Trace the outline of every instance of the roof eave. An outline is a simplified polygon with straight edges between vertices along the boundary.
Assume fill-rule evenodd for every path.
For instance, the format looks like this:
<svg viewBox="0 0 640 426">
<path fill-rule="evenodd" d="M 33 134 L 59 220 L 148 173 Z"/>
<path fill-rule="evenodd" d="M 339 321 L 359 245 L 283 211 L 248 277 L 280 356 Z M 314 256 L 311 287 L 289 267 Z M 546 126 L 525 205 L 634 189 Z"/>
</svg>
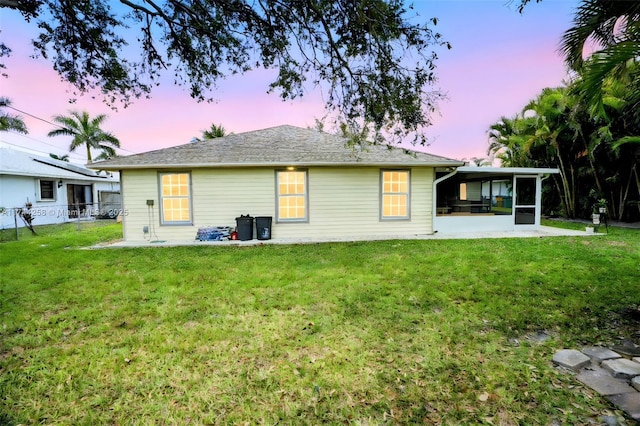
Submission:
<svg viewBox="0 0 640 426">
<path fill-rule="evenodd" d="M 560 170 L 556 168 L 539 168 L 517 167 L 481 167 L 465 166 L 458 168 L 458 172 L 473 173 L 486 173 L 509 174 L 559 174 Z"/>
<path fill-rule="evenodd" d="M 81 181 L 104 182 L 119 182 L 118 180 L 112 177 L 102 176 L 97 176 L 93 177 L 80 175 L 76 176 L 65 176 L 57 174 L 47 173 L 40 173 L 25 171 L 20 171 L 4 170 L 0 171 L 0 175 L 5 176 L 10 176 L 31 177 L 36 178 L 57 179 L 69 181 Z"/>
<path fill-rule="evenodd" d="M 158 164 L 142 164 L 128 165 L 124 164 L 102 165 L 96 164 L 87 167 L 103 170 L 115 171 L 122 170 L 145 169 L 174 169 L 197 168 L 234 168 L 279 167 L 458 167 L 463 165 L 463 162 L 346 162 L 342 163 L 336 162 L 293 162 L 287 163 L 283 162 L 281 163 L 180 163 Z"/>
</svg>

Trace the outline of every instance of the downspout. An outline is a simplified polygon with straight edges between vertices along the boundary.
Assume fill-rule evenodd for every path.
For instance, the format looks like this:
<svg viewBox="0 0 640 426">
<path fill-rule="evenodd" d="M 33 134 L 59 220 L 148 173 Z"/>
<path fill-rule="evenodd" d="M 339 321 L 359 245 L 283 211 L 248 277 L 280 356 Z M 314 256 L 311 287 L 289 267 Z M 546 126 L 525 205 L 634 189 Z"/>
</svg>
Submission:
<svg viewBox="0 0 640 426">
<path fill-rule="evenodd" d="M 119 177 L 119 181 L 120 203 L 121 201 L 119 216 L 121 216 L 122 230 L 122 235 L 124 240 L 127 241 L 129 236 L 128 233 L 128 224 L 125 204 L 124 189 L 123 169 L 118 169 Z"/>
<path fill-rule="evenodd" d="M 441 182 L 448 179 L 458 173 L 458 169 L 457 168 L 452 172 L 435 180 L 434 179 L 432 193 L 432 222 L 433 228 L 435 228 L 436 219 L 437 205 L 437 185 Z M 438 232 L 437 229 L 433 229 L 434 234 Z M 435 168 L 434 173 L 435 175 Z"/>
</svg>

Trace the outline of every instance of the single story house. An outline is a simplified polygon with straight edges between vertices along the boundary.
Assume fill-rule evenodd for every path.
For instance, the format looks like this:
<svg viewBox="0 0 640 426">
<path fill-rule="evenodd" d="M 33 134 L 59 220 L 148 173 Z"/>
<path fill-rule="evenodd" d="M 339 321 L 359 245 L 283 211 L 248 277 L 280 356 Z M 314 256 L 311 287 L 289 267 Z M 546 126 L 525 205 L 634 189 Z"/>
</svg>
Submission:
<svg viewBox="0 0 640 426">
<path fill-rule="evenodd" d="M 193 240 L 201 227 L 235 226 L 237 217 L 244 215 L 273 217 L 272 237 L 280 239 L 349 238 L 388 238 L 421 235 L 459 230 L 457 226 L 444 220 L 468 217 L 481 220 L 497 214 L 511 217 L 510 229 L 520 226 L 521 219 L 529 226 L 539 226 L 539 199 L 541 175 L 553 171 L 541 170 L 505 172 L 504 168 L 478 177 L 460 161 L 416 151 L 378 145 L 352 146 L 346 138 L 314 130 L 284 125 L 123 157 L 118 157 L 94 164 L 89 167 L 119 172 L 122 186 L 124 217 L 124 237 L 126 241 L 162 240 L 166 241 Z M 516 190 L 529 191 L 531 182 L 535 182 L 536 204 L 513 204 L 510 216 L 504 208 L 504 198 Z M 532 222 L 521 218 L 532 211 L 538 217 Z M 502 188 L 498 183 L 510 177 L 512 183 Z M 476 203 L 485 210 L 476 214 Z M 529 180 L 519 180 L 525 175 L 534 177 Z"/>
<path fill-rule="evenodd" d="M 31 213 L 34 218 L 33 225 L 62 223 L 80 218 L 89 218 L 97 216 L 117 216 L 121 209 L 120 190 L 119 179 L 111 173 L 98 172 L 79 165 L 6 147 L 0 147 L 0 215 L 2 229 L 18 227 L 24 226 L 24 222 L 14 215 L 15 209 L 24 208 L 28 201 L 32 206 Z"/>
</svg>

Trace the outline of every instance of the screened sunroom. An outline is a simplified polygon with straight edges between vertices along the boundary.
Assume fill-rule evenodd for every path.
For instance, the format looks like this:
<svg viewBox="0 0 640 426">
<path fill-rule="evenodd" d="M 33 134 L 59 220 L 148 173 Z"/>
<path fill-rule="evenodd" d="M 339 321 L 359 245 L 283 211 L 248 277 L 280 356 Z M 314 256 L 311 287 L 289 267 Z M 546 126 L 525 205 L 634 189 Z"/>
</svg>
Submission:
<svg viewBox="0 0 640 426">
<path fill-rule="evenodd" d="M 507 168 L 462 166 L 455 169 L 441 169 L 436 171 L 436 179 L 434 183 L 434 232 L 450 233 L 455 232 L 488 231 L 506 231 L 520 229 L 536 229 L 540 226 L 541 206 L 541 185 L 543 180 L 551 174 L 560 172 L 556 169 L 538 168 Z"/>
</svg>

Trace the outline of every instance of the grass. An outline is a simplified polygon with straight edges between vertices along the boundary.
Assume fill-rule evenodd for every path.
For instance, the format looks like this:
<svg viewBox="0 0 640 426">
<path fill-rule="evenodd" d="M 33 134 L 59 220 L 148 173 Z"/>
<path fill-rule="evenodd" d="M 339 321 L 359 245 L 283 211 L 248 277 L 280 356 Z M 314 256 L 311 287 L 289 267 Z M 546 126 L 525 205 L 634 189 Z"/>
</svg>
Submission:
<svg viewBox="0 0 640 426">
<path fill-rule="evenodd" d="M 586 424 L 612 409 L 604 399 L 553 367 L 551 357 L 557 349 L 618 342 L 621 337 L 637 339 L 638 320 L 631 313 L 640 303 L 640 231 L 611 228 L 609 236 L 529 239 L 394 241 L 251 247 L 186 247 L 84 250 L 80 248 L 121 237 L 119 224 L 79 229 L 73 225 L 41 227 L 36 235 L 0 244 L 0 424 L 332 424 Z M 542 331 L 551 337 L 540 342 L 532 338 Z"/>
</svg>

